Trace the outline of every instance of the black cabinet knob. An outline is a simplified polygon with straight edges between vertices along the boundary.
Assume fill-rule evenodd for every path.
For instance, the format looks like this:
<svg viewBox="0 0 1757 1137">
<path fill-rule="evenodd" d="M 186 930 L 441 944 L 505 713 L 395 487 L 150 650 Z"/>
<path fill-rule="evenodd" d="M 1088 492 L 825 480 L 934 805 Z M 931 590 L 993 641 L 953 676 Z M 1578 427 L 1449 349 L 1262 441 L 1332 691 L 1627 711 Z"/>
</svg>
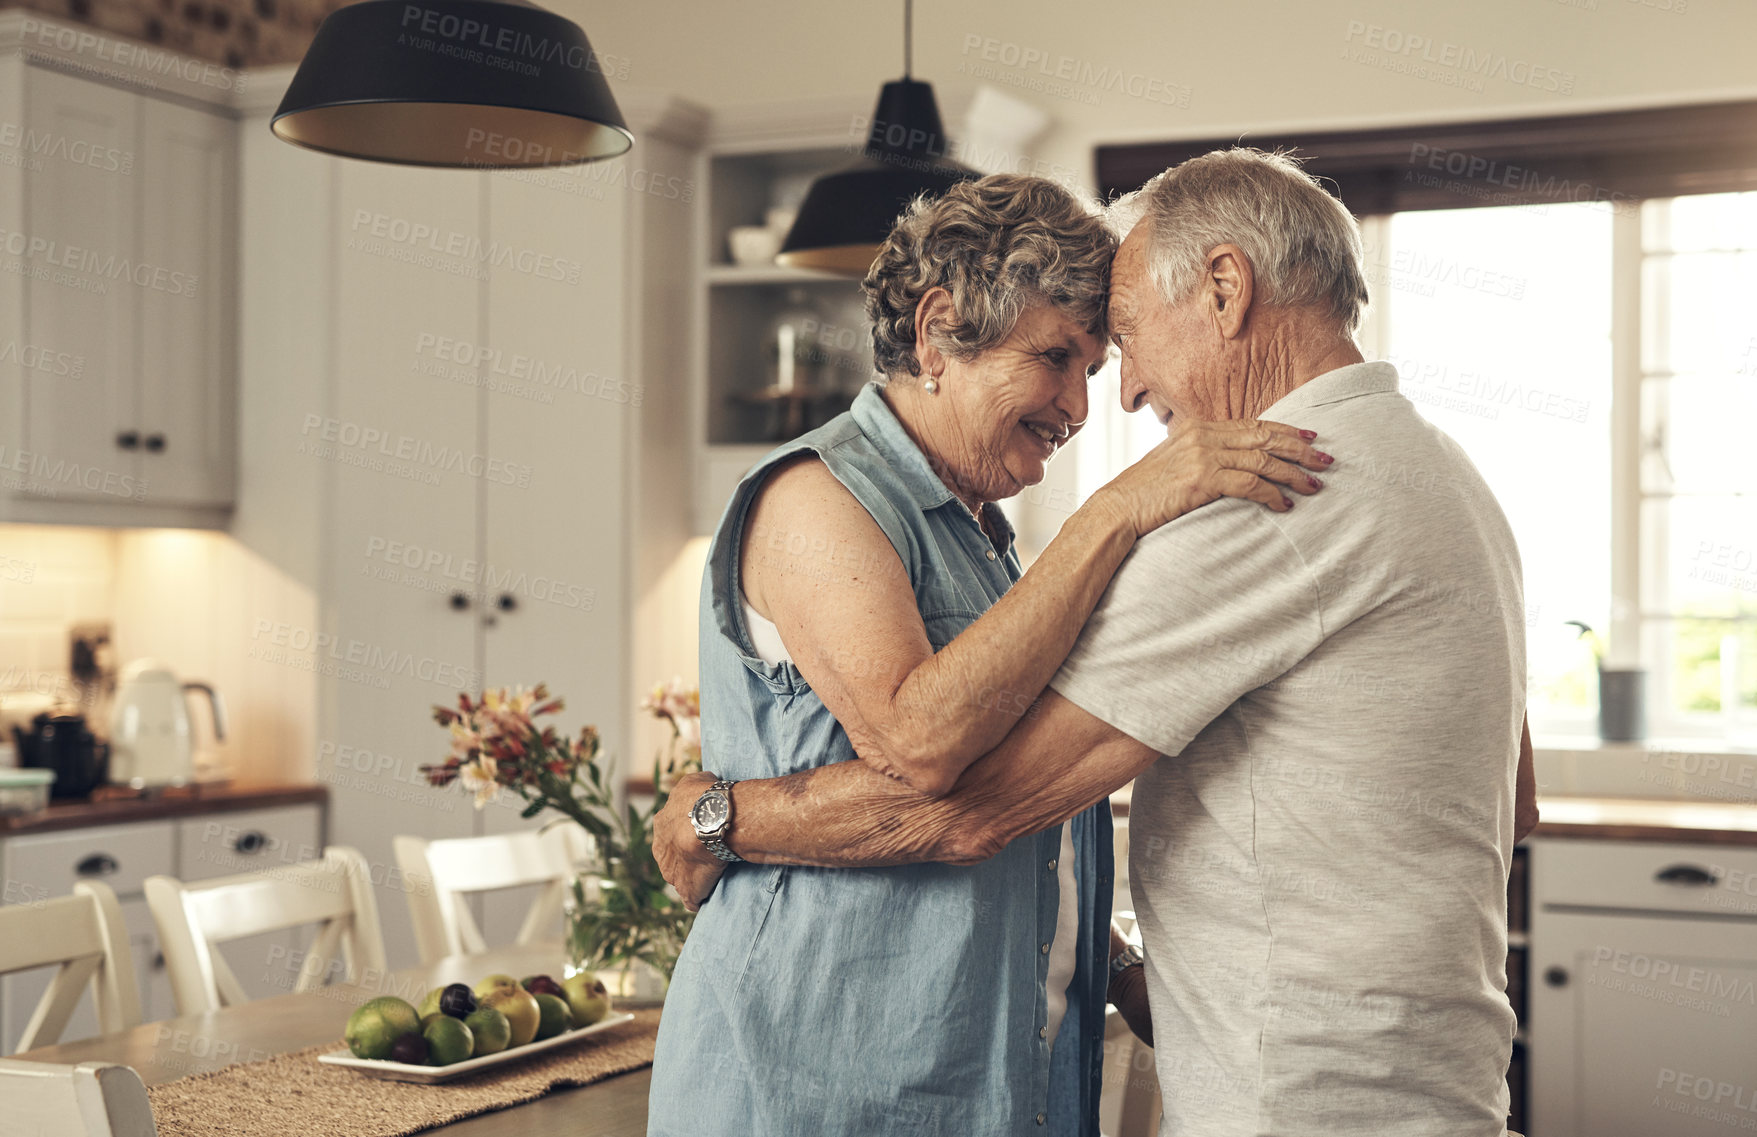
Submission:
<svg viewBox="0 0 1757 1137">
<path fill-rule="evenodd" d="M 1544 980 L 1547 985 L 1553 988 L 1565 987 L 1569 980 L 1569 974 L 1563 967 L 1553 966 L 1544 971 Z"/>
<path fill-rule="evenodd" d="M 1666 868 L 1658 872 L 1655 877 L 1656 882 L 1685 887 L 1707 887 L 1719 883 L 1719 875 L 1713 869 L 1687 864 L 1678 864 Z"/>
<path fill-rule="evenodd" d="M 140 434 L 136 431 L 127 430 L 119 432 L 116 436 L 116 443 L 118 447 L 127 450 L 133 450 L 138 448 L 140 443 Z"/>
<path fill-rule="evenodd" d="M 265 848 L 268 842 L 266 835 L 259 831 L 248 831 L 238 836 L 233 843 L 233 851 L 240 854 L 254 854 Z"/>
<path fill-rule="evenodd" d="M 105 853 L 94 853 L 80 860 L 75 867 L 77 876 L 104 876 L 114 874 L 119 868 L 119 864 L 113 856 Z"/>
<path fill-rule="evenodd" d="M 451 593 L 448 599 L 449 604 L 452 609 L 460 611 L 465 610 L 470 607 L 470 599 L 469 595 L 460 591 Z"/>
<path fill-rule="evenodd" d="M 143 443 L 145 450 L 154 453 L 162 453 L 167 445 L 163 434 L 154 433 L 145 436 Z"/>
<path fill-rule="evenodd" d="M 515 610 L 517 606 L 517 599 L 512 593 L 503 593 L 496 599 L 496 605 L 501 611 L 508 612 Z"/>
</svg>

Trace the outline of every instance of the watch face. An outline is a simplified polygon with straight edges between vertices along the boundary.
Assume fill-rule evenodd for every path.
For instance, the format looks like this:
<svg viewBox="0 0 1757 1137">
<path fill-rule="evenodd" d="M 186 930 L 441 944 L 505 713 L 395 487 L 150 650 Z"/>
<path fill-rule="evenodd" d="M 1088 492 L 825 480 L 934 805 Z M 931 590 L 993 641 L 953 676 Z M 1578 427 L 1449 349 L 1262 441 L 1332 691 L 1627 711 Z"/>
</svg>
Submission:
<svg viewBox="0 0 1757 1137">
<path fill-rule="evenodd" d="M 729 813 L 729 804 L 725 793 L 714 791 L 706 794 L 698 800 L 692 809 L 692 818 L 697 829 L 703 831 L 712 831 L 720 827 L 727 821 Z"/>
</svg>

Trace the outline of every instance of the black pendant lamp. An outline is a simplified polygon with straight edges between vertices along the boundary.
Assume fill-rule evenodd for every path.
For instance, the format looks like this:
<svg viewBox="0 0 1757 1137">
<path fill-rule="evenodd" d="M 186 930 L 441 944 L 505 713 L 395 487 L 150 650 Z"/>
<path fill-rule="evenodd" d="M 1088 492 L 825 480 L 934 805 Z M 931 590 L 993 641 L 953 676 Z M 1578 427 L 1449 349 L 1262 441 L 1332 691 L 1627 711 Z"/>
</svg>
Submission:
<svg viewBox="0 0 1757 1137">
<path fill-rule="evenodd" d="M 408 165 L 502 169 L 568 165 L 618 156 L 634 143 L 591 46 L 580 26 L 527 0 L 365 0 L 333 11 L 321 24 L 270 125 L 285 142 L 336 155 Z"/>
<path fill-rule="evenodd" d="M 812 182 L 776 259 L 781 265 L 828 271 L 856 277 L 864 277 L 901 212 L 918 195 L 938 196 L 959 181 L 979 177 L 980 173 L 947 157 L 947 141 L 931 84 L 910 79 L 912 0 L 905 0 L 905 78 L 883 85 L 861 159 Z"/>
</svg>

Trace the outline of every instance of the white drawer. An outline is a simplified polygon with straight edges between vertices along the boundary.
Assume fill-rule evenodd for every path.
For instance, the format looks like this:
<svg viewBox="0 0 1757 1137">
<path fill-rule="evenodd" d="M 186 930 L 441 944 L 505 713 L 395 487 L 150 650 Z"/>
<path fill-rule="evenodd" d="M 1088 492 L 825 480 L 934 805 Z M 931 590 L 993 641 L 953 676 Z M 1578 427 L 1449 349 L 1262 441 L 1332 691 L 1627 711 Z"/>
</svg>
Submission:
<svg viewBox="0 0 1757 1137">
<path fill-rule="evenodd" d="M 1714 845 L 1548 839 L 1531 842 L 1532 902 L 1546 909 L 1563 908 L 1686 913 L 1757 918 L 1757 849 Z"/>
<path fill-rule="evenodd" d="M 10 887 L 22 891 L 28 887 L 38 899 L 67 895 L 80 880 L 100 880 L 122 897 L 139 896 L 145 877 L 175 871 L 174 822 L 154 821 L 8 838 L 4 843 L 5 878 Z"/>
<path fill-rule="evenodd" d="M 286 866 L 322 857 L 320 807 L 313 802 L 301 805 L 214 814 L 178 822 L 178 855 L 176 876 L 187 882 Z"/>
</svg>

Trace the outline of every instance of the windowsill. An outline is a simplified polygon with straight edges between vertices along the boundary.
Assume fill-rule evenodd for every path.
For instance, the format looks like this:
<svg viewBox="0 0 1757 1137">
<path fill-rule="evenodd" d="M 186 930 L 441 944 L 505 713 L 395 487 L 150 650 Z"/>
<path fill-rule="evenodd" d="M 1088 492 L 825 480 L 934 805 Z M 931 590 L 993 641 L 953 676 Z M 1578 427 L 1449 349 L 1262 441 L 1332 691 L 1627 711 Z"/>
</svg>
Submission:
<svg viewBox="0 0 1757 1137">
<path fill-rule="evenodd" d="M 1540 795 L 1551 797 L 1627 798 L 1654 801 L 1690 801 L 1757 806 L 1757 748 L 1706 738 L 1651 739 L 1642 742 L 1606 743 L 1596 739 L 1543 737 L 1534 738 L 1534 761 Z"/>
</svg>

